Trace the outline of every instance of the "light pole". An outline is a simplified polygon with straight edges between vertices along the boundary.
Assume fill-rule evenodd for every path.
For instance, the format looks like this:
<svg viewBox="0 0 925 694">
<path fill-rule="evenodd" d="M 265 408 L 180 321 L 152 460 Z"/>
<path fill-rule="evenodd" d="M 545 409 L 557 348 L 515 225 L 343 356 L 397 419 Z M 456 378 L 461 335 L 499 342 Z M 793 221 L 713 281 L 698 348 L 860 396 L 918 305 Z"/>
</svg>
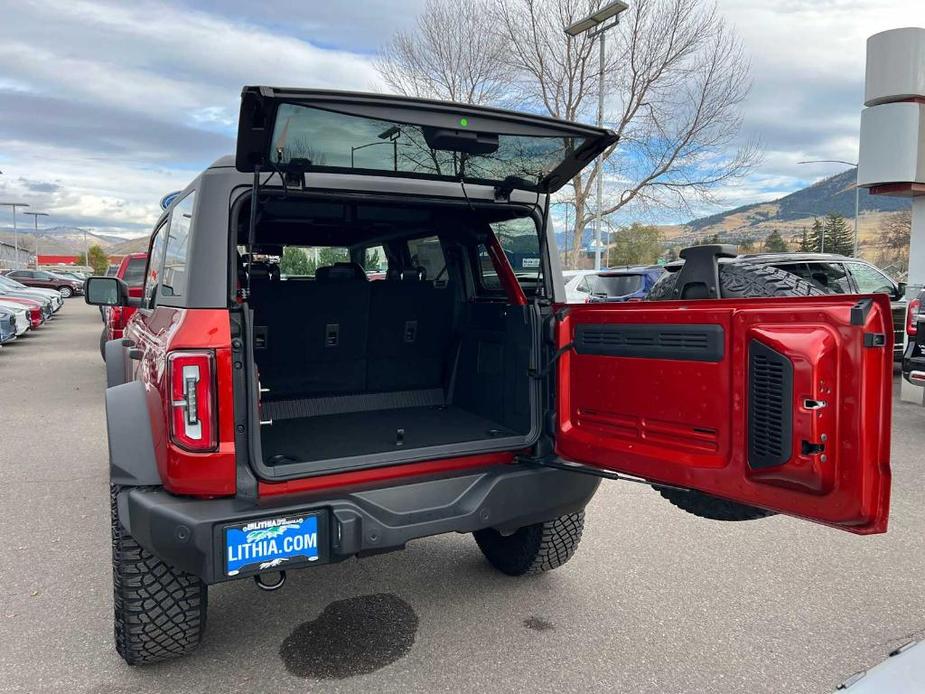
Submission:
<svg viewBox="0 0 925 694">
<path fill-rule="evenodd" d="M 855 184 L 855 209 L 854 226 L 853 257 L 858 257 L 859 237 L 859 200 L 860 188 Z M 809 160 L 797 162 L 800 164 L 827 163 L 838 163 L 857 168 L 858 162 L 850 162 L 842 160 Z"/>
<path fill-rule="evenodd" d="M 29 204 L 16 202 L 0 202 L 0 206 L 9 207 L 12 209 L 13 230 L 14 236 L 14 262 L 18 263 L 19 261 L 18 235 L 16 223 L 16 207 L 29 207 Z"/>
<path fill-rule="evenodd" d="M 605 32 L 619 24 L 619 15 L 628 9 L 628 5 L 620 0 L 617 0 L 606 5 L 593 14 L 574 23 L 565 28 L 565 33 L 573 38 L 590 31 L 589 38 L 599 37 L 599 87 L 597 121 L 597 127 L 603 127 L 604 97 L 604 77 L 606 52 L 605 43 Z M 602 240 L 601 235 L 603 204 L 603 180 L 604 152 L 599 155 L 596 194 L 595 241 L 595 270 L 601 270 L 601 252 Z M 614 20 L 607 24 L 610 19 Z"/>
<path fill-rule="evenodd" d="M 38 269 L 39 264 L 38 229 L 37 223 L 40 216 L 49 216 L 48 213 L 40 212 L 26 212 L 23 214 L 33 216 L 34 222 L 35 250 L 35 269 Z"/>
</svg>

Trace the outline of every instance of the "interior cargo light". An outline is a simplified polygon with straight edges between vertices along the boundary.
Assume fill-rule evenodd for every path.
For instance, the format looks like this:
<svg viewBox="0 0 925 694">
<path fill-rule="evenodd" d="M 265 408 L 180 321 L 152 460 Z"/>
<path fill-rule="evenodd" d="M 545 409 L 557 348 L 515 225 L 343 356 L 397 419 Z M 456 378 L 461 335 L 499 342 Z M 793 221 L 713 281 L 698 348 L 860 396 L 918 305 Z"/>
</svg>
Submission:
<svg viewBox="0 0 925 694">
<path fill-rule="evenodd" d="M 172 352 L 168 357 L 168 377 L 170 385 L 170 432 L 172 441 L 181 448 L 196 452 L 214 450 L 216 446 L 216 416 L 217 410 L 215 381 L 214 354 L 209 351 L 181 351 Z"/>
</svg>

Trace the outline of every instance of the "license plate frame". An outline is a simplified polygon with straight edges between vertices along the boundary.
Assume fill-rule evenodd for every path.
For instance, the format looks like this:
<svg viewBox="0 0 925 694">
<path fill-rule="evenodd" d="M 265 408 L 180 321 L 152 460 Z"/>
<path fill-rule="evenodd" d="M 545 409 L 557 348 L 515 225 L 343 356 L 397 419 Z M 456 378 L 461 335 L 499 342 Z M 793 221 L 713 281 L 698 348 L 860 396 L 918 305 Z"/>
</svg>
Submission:
<svg viewBox="0 0 925 694">
<path fill-rule="evenodd" d="M 328 513 L 321 511 L 308 511 L 255 518 L 221 525 L 223 578 L 228 579 L 327 563 L 329 538 L 328 527 Z"/>
</svg>

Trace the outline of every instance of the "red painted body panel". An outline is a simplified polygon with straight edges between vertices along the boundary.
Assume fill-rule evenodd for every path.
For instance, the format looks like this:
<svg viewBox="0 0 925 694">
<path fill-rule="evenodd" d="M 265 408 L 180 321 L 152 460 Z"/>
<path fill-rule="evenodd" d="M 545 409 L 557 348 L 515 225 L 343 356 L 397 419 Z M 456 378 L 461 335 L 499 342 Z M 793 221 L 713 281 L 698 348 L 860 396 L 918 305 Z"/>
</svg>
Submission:
<svg viewBox="0 0 925 694">
<path fill-rule="evenodd" d="M 148 398 L 148 406 L 159 473 L 166 489 L 173 493 L 200 496 L 234 495 L 236 489 L 231 346 L 229 312 L 224 309 L 183 309 L 167 307 L 158 307 L 152 310 L 139 310 L 128 324 L 126 334 L 144 354 L 136 367 L 135 378 L 144 384 Z M 215 354 L 218 412 L 218 450 L 206 453 L 190 453 L 171 443 L 168 432 L 168 388 L 166 366 L 168 352 L 179 349 L 211 349 Z"/>
<path fill-rule="evenodd" d="M 892 332 L 889 300 L 876 295 L 864 326 L 851 325 L 850 312 L 860 297 L 831 296 L 816 298 L 757 299 L 629 304 L 593 304 L 569 306 L 558 330 L 559 348 L 573 341 L 577 324 L 710 324 L 724 327 L 725 355 L 719 363 L 564 353 L 558 365 L 558 454 L 565 459 L 693 489 L 862 534 L 886 532 L 890 489 L 889 455 L 892 384 Z M 747 463 L 747 345 L 754 338 L 788 357 L 794 365 L 793 454 L 784 465 L 754 470 Z M 801 453 L 801 440 L 817 441 L 826 433 L 826 459 Z M 882 348 L 864 348 L 864 332 L 882 333 L 888 343 Z M 801 405 L 806 398 L 826 401 L 826 408 L 811 411 Z"/>
<path fill-rule="evenodd" d="M 508 452 L 496 453 L 430 461 L 392 466 L 306 478 L 281 482 L 259 482 L 258 493 L 260 497 L 267 497 L 369 483 L 383 482 L 416 476 L 448 472 L 511 463 L 515 454 Z"/>
<path fill-rule="evenodd" d="M 124 330 L 130 319 L 136 312 L 136 308 L 128 306 L 112 307 L 107 314 L 107 334 L 109 340 L 121 339 L 124 335 Z M 125 279 L 128 266 L 131 260 L 147 258 L 147 253 L 132 253 L 122 257 L 120 264 L 115 274 L 118 279 Z M 143 294 L 143 285 L 138 284 L 128 286 L 129 296 L 133 298 L 141 298 Z"/>
</svg>

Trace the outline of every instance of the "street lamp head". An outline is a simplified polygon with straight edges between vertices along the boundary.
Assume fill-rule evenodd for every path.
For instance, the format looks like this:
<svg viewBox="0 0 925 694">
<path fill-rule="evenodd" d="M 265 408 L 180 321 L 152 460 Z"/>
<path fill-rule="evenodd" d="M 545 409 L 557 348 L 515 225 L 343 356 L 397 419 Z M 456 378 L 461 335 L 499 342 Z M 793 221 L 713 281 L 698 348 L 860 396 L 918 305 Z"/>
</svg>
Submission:
<svg viewBox="0 0 925 694">
<path fill-rule="evenodd" d="M 401 133 L 399 126 L 393 125 L 378 135 L 378 138 L 383 139 L 394 139 L 398 137 Z"/>
<path fill-rule="evenodd" d="M 17 202 L 0 202 L 0 206 L 13 207 L 27 207 L 31 206 L 27 203 Z"/>
<path fill-rule="evenodd" d="M 39 212 L 29 211 L 31 212 L 24 212 L 23 214 L 32 216 L 36 217 L 41 216 L 49 216 L 49 213 Z"/>
<path fill-rule="evenodd" d="M 597 27 L 612 18 L 617 16 L 628 9 L 628 5 L 621 0 L 616 0 L 613 2 L 609 3 L 587 17 L 577 21 L 565 28 L 565 33 L 571 36 L 577 36 L 589 30 Z"/>
</svg>

